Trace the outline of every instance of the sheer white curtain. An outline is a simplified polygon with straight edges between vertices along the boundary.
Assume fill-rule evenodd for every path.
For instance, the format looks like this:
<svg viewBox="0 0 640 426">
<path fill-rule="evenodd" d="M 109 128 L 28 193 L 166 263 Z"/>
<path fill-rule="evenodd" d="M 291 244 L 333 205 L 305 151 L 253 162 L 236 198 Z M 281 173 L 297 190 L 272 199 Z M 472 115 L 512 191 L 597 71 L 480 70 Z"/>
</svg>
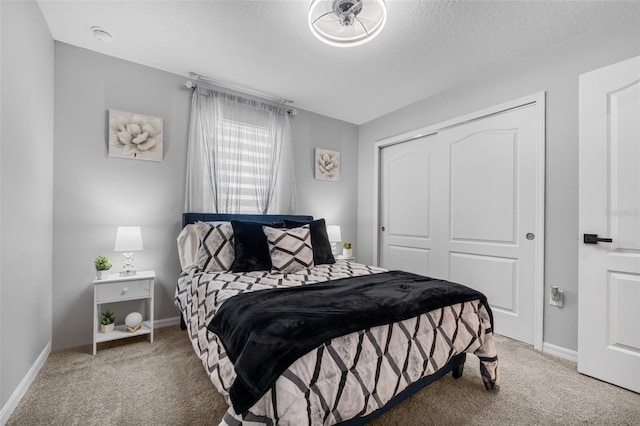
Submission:
<svg viewBox="0 0 640 426">
<path fill-rule="evenodd" d="M 203 88 L 196 88 L 193 93 L 188 144 L 185 208 L 185 212 L 251 213 L 293 213 L 296 207 L 295 182 L 290 124 L 287 111 L 277 106 Z"/>
</svg>

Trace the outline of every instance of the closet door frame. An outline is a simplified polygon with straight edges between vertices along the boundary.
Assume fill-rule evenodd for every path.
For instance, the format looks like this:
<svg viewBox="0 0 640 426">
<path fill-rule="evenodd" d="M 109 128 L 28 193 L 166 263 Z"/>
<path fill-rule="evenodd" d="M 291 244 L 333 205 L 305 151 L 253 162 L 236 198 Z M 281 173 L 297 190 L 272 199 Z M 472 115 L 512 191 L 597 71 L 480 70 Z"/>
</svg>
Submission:
<svg viewBox="0 0 640 426">
<path fill-rule="evenodd" d="M 420 138 L 443 131 L 448 128 L 529 105 L 535 105 L 537 112 L 538 138 L 536 147 L 535 164 L 536 175 L 535 180 L 536 194 L 535 209 L 537 241 L 534 264 L 534 333 L 533 338 L 534 348 L 541 351 L 543 347 L 544 278 L 544 248 L 545 234 L 544 230 L 545 208 L 545 146 L 546 142 L 545 121 L 545 92 L 540 92 L 432 125 L 407 132 L 377 141 L 374 145 L 374 167 L 373 192 L 374 196 L 373 203 L 374 207 L 373 216 L 373 264 L 379 266 L 380 220 L 380 193 L 382 186 L 380 181 L 381 167 L 381 150 L 386 147 Z"/>
</svg>

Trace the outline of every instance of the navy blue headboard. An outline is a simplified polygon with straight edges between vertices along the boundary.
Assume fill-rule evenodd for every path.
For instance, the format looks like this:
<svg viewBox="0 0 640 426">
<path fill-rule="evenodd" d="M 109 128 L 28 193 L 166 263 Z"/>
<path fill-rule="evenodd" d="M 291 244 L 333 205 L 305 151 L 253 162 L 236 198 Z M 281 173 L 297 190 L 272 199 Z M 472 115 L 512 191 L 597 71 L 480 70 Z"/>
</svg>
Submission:
<svg viewBox="0 0 640 426">
<path fill-rule="evenodd" d="M 271 224 L 285 220 L 304 222 L 312 221 L 314 216 L 302 215 L 276 215 L 246 214 L 235 214 L 213 213 L 183 213 L 182 218 L 182 229 L 188 224 L 195 223 L 199 221 L 207 222 L 239 220 L 269 224 Z"/>
</svg>

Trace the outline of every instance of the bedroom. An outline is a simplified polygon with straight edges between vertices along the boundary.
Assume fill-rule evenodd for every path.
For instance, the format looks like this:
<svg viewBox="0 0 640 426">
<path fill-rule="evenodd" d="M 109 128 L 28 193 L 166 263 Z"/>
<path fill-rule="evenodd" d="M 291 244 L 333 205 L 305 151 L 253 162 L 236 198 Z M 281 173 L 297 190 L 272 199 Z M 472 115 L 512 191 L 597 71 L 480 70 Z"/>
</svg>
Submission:
<svg viewBox="0 0 640 426">
<path fill-rule="evenodd" d="M 36 2 L 20 2 L 16 5 L 2 2 L 2 261 L 0 389 L 3 410 L 45 352 L 90 343 L 92 259 L 97 253 L 112 253 L 116 226 L 133 220 L 143 226 L 145 250 L 135 256 L 140 268 L 156 269 L 156 319 L 173 321 L 178 316 L 172 299 L 179 268 L 174 240 L 180 229 L 179 219 L 183 206 L 185 145 L 190 91 L 182 89 L 186 77 L 122 60 L 54 40 Z M 578 108 L 577 75 L 639 55 L 637 7 L 635 13 L 562 43 L 478 72 L 475 78 L 366 123 L 356 124 L 300 109 L 291 124 L 296 142 L 295 155 L 299 188 L 299 213 L 309 213 L 341 225 L 344 239 L 353 241 L 358 261 L 370 264 L 373 260 L 373 203 L 372 190 L 374 141 L 542 91 L 547 91 L 546 237 L 545 280 L 548 289 L 554 283 L 565 289 L 566 303 L 564 309 L 544 309 L 544 342 L 575 358 L 577 349 L 578 218 Z M 105 117 L 107 108 L 119 108 L 165 117 L 165 156 L 161 163 L 135 162 L 106 158 Z M 311 153 L 316 146 L 341 151 L 343 166 L 341 183 L 325 183 L 312 180 Z"/>
</svg>

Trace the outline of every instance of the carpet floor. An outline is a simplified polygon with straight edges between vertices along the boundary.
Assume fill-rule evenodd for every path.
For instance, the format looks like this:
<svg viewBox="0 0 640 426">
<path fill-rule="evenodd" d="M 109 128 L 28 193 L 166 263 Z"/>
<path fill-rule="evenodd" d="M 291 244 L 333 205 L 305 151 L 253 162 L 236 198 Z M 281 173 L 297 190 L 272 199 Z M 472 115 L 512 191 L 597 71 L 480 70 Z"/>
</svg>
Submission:
<svg viewBox="0 0 640 426">
<path fill-rule="evenodd" d="M 31 386 L 8 420 L 7 426 L 38 425 L 217 425 L 226 410 L 226 404 L 209 380 L 186 335 L 175 326 L 156 329 L 155 343 L 149 344 L 144 336 L 100 344 L 96 356 L 92 355 L 90 346 L 52 352 Z M 457 380 L 448 375 L 424 389 L 369 424 L 377 426 L 406 425 L 574 425 L 640 425 L 640 395 L 579 374 L 574 363 L 536 351 L 530 346 L 497 335 L 497 343 L 502 383 L 500 393 L 490 393 L 484 390 L 479 372 L 478 359 L 472 355 L 468 356 L 463 377 Z"/>
</svg>

